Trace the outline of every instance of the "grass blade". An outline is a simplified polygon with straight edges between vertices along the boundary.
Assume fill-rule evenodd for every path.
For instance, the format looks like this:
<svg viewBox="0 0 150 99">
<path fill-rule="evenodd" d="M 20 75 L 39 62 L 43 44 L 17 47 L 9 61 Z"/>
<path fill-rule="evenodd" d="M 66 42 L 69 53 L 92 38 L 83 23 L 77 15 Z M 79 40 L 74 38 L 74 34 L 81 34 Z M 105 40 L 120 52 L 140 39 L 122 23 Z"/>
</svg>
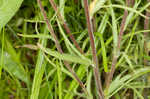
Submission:
<svg viewBox="0 0 150 99">
<path fill-rule="evenodd" d="M 88 66 L 92 64 L 92 62 L 88 59 L 84 59 L 80 57 L 74 55 L 66 54 L 62 53 L 64 54 L 62 54 L 56 51 L 51 51 L 50 49 L 42 47 L 39 43 L 38 46 L 38 47 L 46 53 L 52 56 L 53 56 L 58 59 L 63 60 L 70 62 L 78 63 L 87 65 Z"/>
</svg>

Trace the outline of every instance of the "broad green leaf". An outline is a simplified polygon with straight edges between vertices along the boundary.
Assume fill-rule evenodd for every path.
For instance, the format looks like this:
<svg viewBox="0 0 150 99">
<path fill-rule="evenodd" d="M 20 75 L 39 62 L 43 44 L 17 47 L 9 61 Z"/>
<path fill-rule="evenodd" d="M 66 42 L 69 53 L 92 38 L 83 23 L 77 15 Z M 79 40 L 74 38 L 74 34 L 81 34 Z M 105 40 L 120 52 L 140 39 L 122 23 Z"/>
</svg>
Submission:
<svg viewBox="0 0 150 99">
<path fill-rule="evenodd" d="M 5 52 L 4 51 L 3 57 L 4 63 L 4 67 L 3 65 L 4 70 L 5 70 L 11 75 L 12 75 L 25 82 L 28 84 L 30 83 L 28 82 L 30 82 L 27 74 L 24 69 L 19 66 L 20 65 L 22 64 L 17 63 L 11 59 L 11 57 L 9 53 Z M 1 53 L 0 54 L 1 57 Z M 1 52 L 1 49 L 0 51 Z"/>
<path fill-rule="evenodd" d="M 7 24 L 9 20 L 13 17 L 21 5 L 23 1 L 24 0 L 0 0 L 0 29 Z"/>
</svg>

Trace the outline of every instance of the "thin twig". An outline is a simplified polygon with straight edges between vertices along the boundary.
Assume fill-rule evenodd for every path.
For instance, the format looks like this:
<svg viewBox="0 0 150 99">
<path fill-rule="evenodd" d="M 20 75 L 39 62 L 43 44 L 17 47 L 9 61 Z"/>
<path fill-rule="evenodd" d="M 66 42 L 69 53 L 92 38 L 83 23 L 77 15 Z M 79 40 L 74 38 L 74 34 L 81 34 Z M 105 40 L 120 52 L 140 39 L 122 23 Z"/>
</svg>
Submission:
<svg viewBox="0 0 150 99">
<path fill-rule="evenodd" d="M 46 14 L 46 12 L 45 12 L 40 0 L 37 0 L 38 3 L 42 13 L 45 21 L 47 25 L 50 32 L 50 33 L 54 39 L 57 50 L 61 53 L 63 53 L 63 52 L 57 38 L 57 36 L 56 36 L 52 27 L 51 24 L 50 24 Z M 72 74 L 79 84 L 83 89 L 86 94 L 88 93 L 84 85 L 77 75 L 76 74 L 72 69 L 69 64 L 68 62 L 64 61 L 64 63 L 66 67 Z"/>
<path fill-rule="evenodd" d="M 148 53 L 147 42 L 146 41 L 148 36 L 148 32 L 144 32 L 144 39 L 145 37 L 144 46 L 145 54 L 148 55 Z M 144 22 L 144 30 L 148 30 L 149 28 L 149 19 L 145 19 Z M 146 16 L 149 17 L 150 17 L 150 12 L 148 11 L 146 11 Z M 144 64 L 147 65 L 147 61 L 144 57 Z M 149 2 L 150 2 L 150 0 L 146 0 Z M 149 8 L 150 10 L 150 7 L 148 7 Z"/>
<path fill-rule="evenodd" d="M 58 8 L 55 2 L 53 1 L 55 0 L 49 0 L 49 1 L 52 6 L 52 7 L 55 11 L 56 12 L 57 12 L 58 19 L 61 21 L 62 21 L 63 25 L 64 28 L 72 41 L 76 47 L 80 52 L 81 53 L 83 54 L 83 52 L 79 45 L 76 41 L 75 38 L 71 33 L 71 31 L 68 26 L 64 19 L 64 16 L 63 18 L 61 14 L 58 10 Z"/>
<path fill-rule="evenodd" d="M 106 88 L 109 88 L 111 82 L 113 77 L 113 75 L 115 71 L 115 67 L 117 62 L 118 56 L 114 54 L 113 57 L 112 61 L 111 70 L 108 74 L 108 77 L 106 79 Z M 117 47 L 117 51 L 120 51 L 120 46 L 122 38 L 124 31 L 124 30 L 126 19 L 128 15 L 128 11 L 126 9 L 124 12 L 123 18 L 121 24 L 120 30 L 119 34 Z M 127 6 L 129 6 L 129 4 L 130 0 L 126 0 Z"/>
<path fill-rule="evenodd" d="M 103 93 L 101 81 L 99 71 L 98 64 L 98 60 L 96 54 L 96 49 L 94 39 L 93 29 L 92 26 L 89 14 L 88 1 L 89 0 L 84 0 L 84 5 L 85 9 L 84 7 L 85 11 L 86 18 L 87 24 L 88 32 L 90 40 L 91 48 L 92 48 L 92 52 L 94 64 L 95 65 L 94 68 L 94 75 L 97 87 L 99 98 L 100 99 L 104 99 L 104 94 Z"/>
</svg>

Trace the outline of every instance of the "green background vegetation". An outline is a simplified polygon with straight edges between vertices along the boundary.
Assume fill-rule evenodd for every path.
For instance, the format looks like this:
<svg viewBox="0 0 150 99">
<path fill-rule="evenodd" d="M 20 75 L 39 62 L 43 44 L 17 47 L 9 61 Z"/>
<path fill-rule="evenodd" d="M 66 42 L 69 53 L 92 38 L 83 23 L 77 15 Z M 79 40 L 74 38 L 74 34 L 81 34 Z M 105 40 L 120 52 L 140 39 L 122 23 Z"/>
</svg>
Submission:
<svg viewBox="0 0 150 99">
<path fill-rule="evenodd" d="M 61 46 L 65 54 L 61 54 L 57 51 L 54 39 L 50 34 L 44 20 L 38 4 L 36 0 L 0 0 L 0 99 L 98 99 L 94 76 L 93 73 L 93 67 L 92 56 L 85 15 L 84 9 L 83 0 L 55 0 L 55 1 L 59 8 L 59 12 L 61 13 L 80 46 L 84 52 L 84 54 L 80 53 L 69 38 L 57 16 L 57 12 L 54 11 L 48 0 L 41 0 L 50 22 L 59 40 Z M 149 29 L 144 29 L 144 20 L 147 18 L 145 14 L 150 4 L 145 0 L 135 0 L 134 5 L 127 7 L 124 0 L 111 0 L 111 3 L 107 0 L 97 0 L 93 7 L 90 10 L 90 14 L 94 19 L 94 31 L 95 43 L 99 64 L 99 68 L 105 99 L 113 97 L 116 99 L 150 99 L 150 74 L 149 76 L 150 68 L 150 62 L 149 64 L 150 55 L 145 53 L 144 44 L 146 44 L 148 53 L 150 49 L 149 34 L 145 37 L 143 33 L 150 31 Z M 118 56 L 115 73 L 112 81 L 108 90 L 105 84 L 106 72 L 110 72 L 113 57 L 113 53 Z M 64 65 L 63 60 L 68 61 L 73 69 L 84 84 L 89 95 L 85 93 L 73 76 Z M 118 43 L 118 36 L 120 31 L 121 23 L 124 14 L 124 10 L 128 10 L 128 15 L 125 24 L 124 33 L 120 44 L 121 46 L 119 51 L 116 47 Z M 89 5 L 91 4 L 92 0 L 89 0 Z M 144 59 L 147 61 L 145 65 Z"/>
</svg>

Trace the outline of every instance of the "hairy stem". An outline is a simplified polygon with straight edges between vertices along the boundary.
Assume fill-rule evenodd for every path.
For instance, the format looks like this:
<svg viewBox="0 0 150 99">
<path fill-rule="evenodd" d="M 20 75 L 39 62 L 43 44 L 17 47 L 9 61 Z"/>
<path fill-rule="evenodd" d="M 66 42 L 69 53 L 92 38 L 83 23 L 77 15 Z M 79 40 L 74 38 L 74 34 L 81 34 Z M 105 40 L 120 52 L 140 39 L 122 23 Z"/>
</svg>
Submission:
<svg viewBox="0 0 150 99">
<path fill-rule="evenodd" d="M 99 95 L 99 99 L 104 99 L 104 97 L 102 87 L 100 76 L 99 72 L 98 61 L 96 54 L 96 49 L 95 45 L 94 38 L 93 30 L 90 18 L 89 13 L 88 0 L 84 0 L 84 5 L 85 9 L 84 7 L 85 11 L 86 18 L 87 24 L 88 32 L 90 40 L 90 41 L 92 52 L 94 64 L 94 68 L 93 66 L 94 70 L 94 75 L 97 87 L 98 95 Z"/>
<path fill-rule="evenodd" d="M 55 0 L 49 0 L 49 1 L 52 6 L 52 7 L 55 11 L 56 12 L 57 12 L 58 19 L 61 21 L 62 21 L 63 26 L 69 36 L 71 40 L 74 44 L 76 47 L 80 52 L 81 53 L 83 54 L 83 52 L 79 45 L 76 41 L 75 38 L 71 33 L 71 31 L 68 26 L 64 19 L 64 16 L 63 18 L 61 14 L 58 10 L 58 8 L 55 2 L 53 1 Z"/>
<path fill-rule="evenodd" d="M 45 12 L 40 0 L 37 0 L 38 3 L 42 13 L 45 21 L 47 25 L 50 32 L 50 33 L 54 39 L 57 50 L 61 53 L 63 53 L 63 50 L 62 50 L 56 35 L 55 34 L 53 29 L 47 17 L 46 12 Z M 76 74 L 72 69 L 68 62 L 64 61 L 64 63 L 66 67 L 72 74 L 76 80 L 83 89 L 86 94 L 87 94 L 87 91 L 84 85 L 77 75 Z"/>
<path fill-rule="evenodd" d="M 132 8 L 134 5 L 135 1 L 133 0 L 131 0 L 129 4 L 131 4 Z"/>
<path fill-rule="evenodd" d="M 144 46 L 145 54 L 148 55 L 148 53 L 147 42 L 146 41 L 148 36 L 148 32 L 144 32 L 144 39 L 145 37 Z M 144 22 L 144 30 L 148 30 L 149 28 L 149 19 L 145 19 Z M 146 11 L 146 16 L 149 17 L 150 17 L 150 12 L 148 11 Z M 144 57 L 144 65 L 147 65 L 147 61 Z M 150 2 L 150 0 L 146 0 L 149 2 Z M 148 7 L 149 8 L 150 10 L 150 7 Z"/>
<path fill-rule="evenodd" d="M 109 88 L 111 82 L 115 71 L 115 67 L 117 62 L 118 56 L 119 55 L 114 54 L 113 57 L 112 61 L 111 70 L 108 74 L 108 77 L 106 79 L 106 88 Z M 128 15 L 128 11 L 126 9 L 124 12 L 123 18 L 121 24 L 119 35 L 118 40 L 117 49 L 116 47 L 117 51 L 120 51 L 120 46 L 122 38 L 124 31 L 124 30 L 126 19 Z M 127 6 L 129 6 L 129 4 L 130 0 L 126 0 Z"/>
</svg>

